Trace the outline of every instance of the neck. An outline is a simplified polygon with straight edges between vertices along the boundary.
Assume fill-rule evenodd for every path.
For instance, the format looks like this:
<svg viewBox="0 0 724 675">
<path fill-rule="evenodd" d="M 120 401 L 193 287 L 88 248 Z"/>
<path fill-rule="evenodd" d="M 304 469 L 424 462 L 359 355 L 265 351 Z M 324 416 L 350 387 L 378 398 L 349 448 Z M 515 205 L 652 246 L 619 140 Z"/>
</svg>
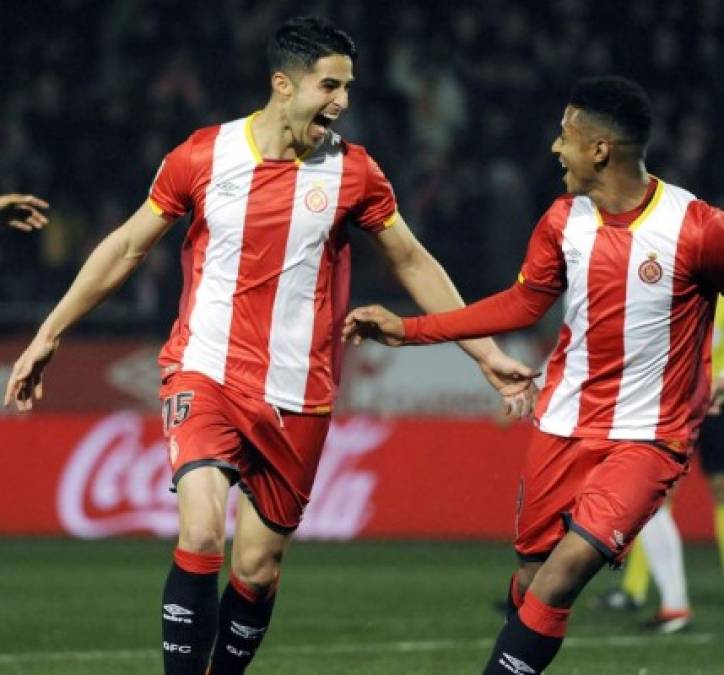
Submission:
<svg viewBox="0 0 724 675">
<path fill-rule="evenodd" d="M 255 143 L 262 157 L 266 159 L 277 159 L 292 160 L 298 158 L 304 153 L 305 149 L 295 142 L 291 130 L 280 106 L 271 99 L 264 109 L 252 120 L 251 129 Z"/>
<path fill-rule="evenodd" d="M 643 161 L 639 161 L 637 164 L 627 169 L 619 168 L 607 175 L 603 175 L 596 186 L 589 191 L 588 195 L 598 208 L 613 214 L 627 212 L 639 206 L 647 191 L 650 179 Z"/>
</svg>

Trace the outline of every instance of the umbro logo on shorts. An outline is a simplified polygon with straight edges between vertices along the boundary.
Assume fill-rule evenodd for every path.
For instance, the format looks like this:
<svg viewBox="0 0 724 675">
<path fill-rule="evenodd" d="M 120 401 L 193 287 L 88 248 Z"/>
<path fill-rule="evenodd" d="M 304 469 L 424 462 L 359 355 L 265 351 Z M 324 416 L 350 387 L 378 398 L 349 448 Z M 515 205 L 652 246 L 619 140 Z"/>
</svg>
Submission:
<svg viewBox="0 0 724 675">
<path fill-rule="evenodd" d="M 498 663 L 515 675 L 535 675 L 537 671 L 521 660 L 503 652 L 503 656 Z"/>
</svg>

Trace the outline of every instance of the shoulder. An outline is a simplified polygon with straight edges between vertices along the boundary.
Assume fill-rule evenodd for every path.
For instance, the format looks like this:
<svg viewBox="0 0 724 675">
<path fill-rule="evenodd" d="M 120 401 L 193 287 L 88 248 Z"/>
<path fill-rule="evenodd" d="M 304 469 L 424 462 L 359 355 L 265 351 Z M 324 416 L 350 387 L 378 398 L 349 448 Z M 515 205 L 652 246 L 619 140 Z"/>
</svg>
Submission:
<svg viewBox="0 0 724 675">
<path fill-rule="evenodd" d="M 562 231 L 568 221 L 570 215 L 575 206 L 579 208 L 588 208 L 592 213 L 593 205 L 587 197 L 578 197 L 572 194 L 566 193 L 555 199 L 540 219 L 539 225 Z"/>
</svg>

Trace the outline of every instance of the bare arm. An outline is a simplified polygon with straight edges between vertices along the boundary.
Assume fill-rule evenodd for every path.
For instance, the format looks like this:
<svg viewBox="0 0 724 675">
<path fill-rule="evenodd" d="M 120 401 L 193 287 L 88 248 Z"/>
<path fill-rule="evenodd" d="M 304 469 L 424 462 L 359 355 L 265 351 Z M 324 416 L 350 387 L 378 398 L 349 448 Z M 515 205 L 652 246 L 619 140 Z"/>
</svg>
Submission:
<svg viewBox="0 0 724 675">
<path fill-rule="evenodd" d="M 56 350 L 63 332 L 117 290 L 141 262 L 147 252 L 161 237 L 173 221 L 155 214 L 145 202 L 126 222 L 102 240 L 90 255 L 66 293 L 42 324 L 29 346 L 14 365 L 5 394 L 5 406 L 14 400 L 19 410 L 32 409 L 32 398 L 42 398 L 42 371 Z"/>
</svg>

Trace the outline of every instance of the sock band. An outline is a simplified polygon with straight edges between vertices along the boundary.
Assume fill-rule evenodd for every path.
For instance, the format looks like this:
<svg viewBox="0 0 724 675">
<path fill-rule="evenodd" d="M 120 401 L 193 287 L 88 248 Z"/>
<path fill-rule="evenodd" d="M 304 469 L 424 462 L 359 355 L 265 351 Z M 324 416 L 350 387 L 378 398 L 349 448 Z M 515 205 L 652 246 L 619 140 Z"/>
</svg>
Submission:
<svg viewBox="0 0 724 675">
<path fill-rule="evenodd" d="M 184 571 L 195 574 L 213 574 L 218 573 L 223 565 L 225 555 L 221 554 L 196 553 L 176 548 L 173 557 L 175 563 Z"/>
<path fill-rule="evenodd" d="M 552 607 L 544 603 L 528 589 L 524 597 L 524 601 L 518 613 L 522 623 L 532 630 L 544 636 L 555 638 L 563 638 L 566 632 L 567 622 L 571 612 L 570 609 Z"/>
</svg>

